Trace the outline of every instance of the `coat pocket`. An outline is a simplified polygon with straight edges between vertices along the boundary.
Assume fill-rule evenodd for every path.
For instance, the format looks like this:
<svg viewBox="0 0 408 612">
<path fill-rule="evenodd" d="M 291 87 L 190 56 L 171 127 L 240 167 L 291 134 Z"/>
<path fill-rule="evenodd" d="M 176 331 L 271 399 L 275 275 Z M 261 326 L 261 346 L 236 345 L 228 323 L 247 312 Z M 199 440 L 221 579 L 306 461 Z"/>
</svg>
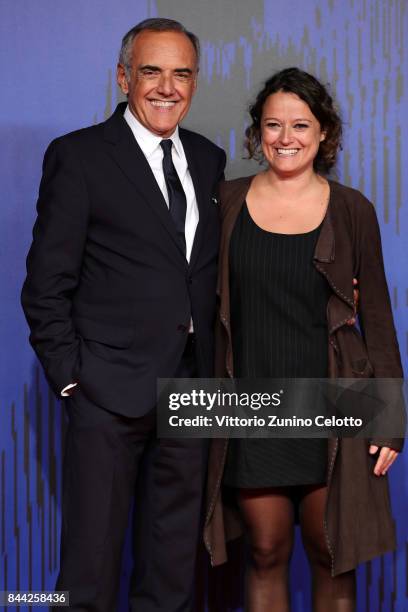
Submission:
<svg viewBox="0 0 408 612">
<path fill-rule="evenodd" d="M 84 317 L 79 317 L 75 319 L 75 327 L 78 334 L 83 340 L 95 342 L 114 348 L 129 348 L 132 344 L 135 338 L 136 330 L 134 326 L 113 325 L 112 322 L 107 323 L 103 321 L 91 319 Z"/>
<path fill-rule="evenodd" d="M 374 376 L 374 370 L 369 358 L 365 342 L 357 328 L 350 326 L 344 326 L 335 333 L 338 350 L 337 356 L 338 370 L 338 376 L 346 378 L 369 378 Z"/>
<path fill-rule="evenodd" d="M 360 359 L 352 361 L 351 365 L 353 374 L 358 377 L 366 378 L 373 377 L 374 371 L 370 361 L 365 357 L 360 358 Z"/>
</svg>

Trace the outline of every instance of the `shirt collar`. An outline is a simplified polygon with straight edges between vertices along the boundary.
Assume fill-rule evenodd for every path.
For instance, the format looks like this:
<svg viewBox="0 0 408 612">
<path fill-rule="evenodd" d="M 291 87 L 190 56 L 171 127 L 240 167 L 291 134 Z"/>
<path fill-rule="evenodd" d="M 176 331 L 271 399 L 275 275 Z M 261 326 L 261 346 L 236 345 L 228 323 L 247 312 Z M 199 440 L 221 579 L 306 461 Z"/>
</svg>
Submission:
<svg viewBox="0 0 408 612">
<path fill-rule="evenodd" d="M 124 113 L 124 118 L 133 132 L 135 138 L 147 159 L 155 152 L 160 145 L 160 143 L 163 138 L 151 132 L 144 126 L 141 123 L 130 110 L 128 105 Z M 173 146 L 178 156 L 182 159 L 184 159 L 184 152 L 180 138 L 178 126 L 170 137 L 173 142 Z"/>
</svg>

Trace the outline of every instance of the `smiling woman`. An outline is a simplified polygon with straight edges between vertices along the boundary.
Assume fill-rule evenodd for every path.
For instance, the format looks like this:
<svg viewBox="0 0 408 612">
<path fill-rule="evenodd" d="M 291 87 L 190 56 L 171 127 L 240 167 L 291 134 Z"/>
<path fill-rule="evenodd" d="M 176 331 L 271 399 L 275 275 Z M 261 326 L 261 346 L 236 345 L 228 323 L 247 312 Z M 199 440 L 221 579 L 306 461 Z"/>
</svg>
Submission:
<svg viewBox="0 0 408 612">
<path fill-rule="evenodd" d="M 296 172 L 300 172 L 312 164 L 317 154 L 320 144 L 325 138 L 325 134 L 316 118 L 311 111 L 308 105 L 295 94 L 287 93 L 281 91 L 269 96 L 264 106 L 261 119 L 262 147 L 263 153 L 271 169 L 278 173 L 286 174 Z"/>
<path fill-rule="evenodd" d="M 342 126 L 341 121 L 329 92 L 319 81 L 307 73 L 296 68 L 289 68 L 274 75 L 266 82 L 264 87 L 259 93 L 254 103 L 249 110 L 252 122 L 246 131 L 246 144 L 250 157 L 260 161 L 264 160 L 264 152 L 261 147 L 262 137 L 262 120 L 266 115 L 270 96 L 277 93 L 289 93 L 293 105 L 296 101 L 301 105 L 300 114 L 305 111 L 306 115 L 298 117 L 292 116 L 293 120 L 301 119 L 300 123 L 297 127 L 302 129 L 303 118 L 307 117 L 311 123 L 318 123 L 323 130 L 324 135 L 313 162 L 314 170 L 325 173 L 329 172 L 336 160 L 338 150 L 341 146 Z"/>
<path fill-rule="evenodd" d="M 217 329 L 216 376 L 246 378 L 315 378 L 356 376 L 352 364 L 359 359 L 368 366 L 365 376 L 402 377 L 401 365 L 383 266 L 378 226 L 373 206 L 360 193 L 324 177 L 334 164 L 341 139 L 341 122 L 327 89 L 311 75 L 292 67 L 269 78 L 250 110 L 252 124 L 246 132 L 249 155 L 267 163 L 266 169 L 253 177 L 246 177 L 225 183 L 219 192 L 223 224 L 219 270 L 220 309 Z M 214 565 L 226 560 L 225 538 L 238 534 L 243 525 L 249 546 L 246 597 L 249 612 L 289 611 L 289 564 L 293 542 L 294 516 L 299 515 L 303 541 L 313 575 L 313 609 L 317 611 L 350 612 L 355 610 L 355 566 L 396 546 L 385 475 L 402 446 L 401 440 L 305 439 L 248 439 L 214 440 L 209 467 L 209 500 L 205 538 Z M 358 277 L 360 289 L 359 321 L 363 336 L 351 325 L 354 321 L 353 278 Z"/>
</svg>

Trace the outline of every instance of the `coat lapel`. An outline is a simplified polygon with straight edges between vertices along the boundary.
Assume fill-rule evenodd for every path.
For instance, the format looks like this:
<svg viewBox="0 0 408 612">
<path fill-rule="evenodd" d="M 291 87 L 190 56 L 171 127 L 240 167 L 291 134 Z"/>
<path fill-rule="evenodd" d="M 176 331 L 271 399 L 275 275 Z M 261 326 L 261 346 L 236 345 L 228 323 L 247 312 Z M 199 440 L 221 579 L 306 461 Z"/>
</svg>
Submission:
<svg viewBox="0 0 408 612">
<path fill-rule="evenodd" d="M 313 261 L 316 268 L 325 277 L 337 299 L 330 300 L 327 311 L 329 332 L 332 333 L 347 322 L 354 314 L 354 301 L 352 279 L 353 281 L 353 271 L 351 266 L 349 267 L 346 260 L 342 258 L 340 252 L 336 253 L 335 224 L 335 207 L 338 205 L 336 193 L 336 185 L 330 180 L 330 198 L 326 214 L 324 219 L 316 246 Z"/>
<path fill-rule="evenodd" d="M 204 164 L 200 163 L 197 152 L 194 148 L 186 131 L 180 128 L 180 136 L 186 156 L 188 167 L 193 184 L 199 212 L 199 220 L 194 239 L 192 251 L 190 259 L 190 268 L 193 268 L 198 256 L 202 244 L 207 222 L 209 202 L 208 184 L 206 180 Z"/>
<path fill-rule="evenodd" d="M 117 106 L 115 113 L 105 122 L 104 137 L 111 145 L 111 156 L 141 196 L 144 204 L 156 214 L 174 242 L 180 254 L 184 258 L 175 227 L 166 203 L 152 171 L 144 155 L 125 120 L 123 114 L 127 103 L 122 103 Z"/>
</svg>

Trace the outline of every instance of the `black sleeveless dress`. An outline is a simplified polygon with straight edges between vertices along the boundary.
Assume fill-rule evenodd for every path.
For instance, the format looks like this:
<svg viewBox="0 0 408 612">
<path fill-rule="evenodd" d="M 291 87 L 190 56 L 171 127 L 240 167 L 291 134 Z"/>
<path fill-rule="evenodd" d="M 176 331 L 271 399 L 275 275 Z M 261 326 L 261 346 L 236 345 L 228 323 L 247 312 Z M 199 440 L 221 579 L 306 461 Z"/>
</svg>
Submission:
<svg viewBox="0 0 408 612">
<path fill-rule="evenodd" d="M 234 227 L 230 245 L 230 292 L 231 324 L 234 360 L 234 374 L 236 378 L 323 378 L 327 376 L 327 349 L 328 337 L 326 309 L 330 291 L 327 282 L 313 265 L 313 255 L 321 226 L 310 232 L 292 235 L 281 234 L 265 231 L 255 224 L 245 203 Z M 327 439 L 281 439 L 230 439 L 224 476 L 224 484 L 231 487 L 250 488 L 312 484 L 322 484 L 326 481 L 327 461 Z"/>
</svg>

